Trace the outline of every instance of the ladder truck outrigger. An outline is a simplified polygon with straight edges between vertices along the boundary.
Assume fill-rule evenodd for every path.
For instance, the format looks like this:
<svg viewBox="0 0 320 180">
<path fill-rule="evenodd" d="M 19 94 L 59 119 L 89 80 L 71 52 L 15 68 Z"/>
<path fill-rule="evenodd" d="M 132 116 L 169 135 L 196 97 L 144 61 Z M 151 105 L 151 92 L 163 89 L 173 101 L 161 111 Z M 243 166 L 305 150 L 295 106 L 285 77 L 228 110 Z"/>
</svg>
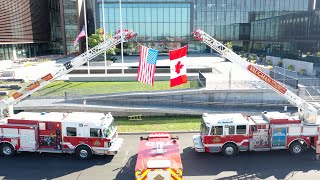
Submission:
<svg viewBox="0 0 320 180">
<path fill-rule="evenodd" d="M 226 156 L 233 156 L 241 151 L 265 151 L 281 149 L 288 149 L 291 154 L 299 154 L 310 147 L 316 148 L 317 158 L 319 160 L 320 148 L 320 121 L 318 109 L 295 94 L 255 66 L 242 58 L 234 52 L 212 37 L 202 30 L 199 29 L 191 33 L 194 38 L 207 45 L 224 57 L 232 62 L 237 64 L 257 77 L 274 91 L 290 102 L 289 103 L 298 108 L 298 116 L 290 116 L 284 113 L 276 112 L 262 112 L 260 116 L 245 116 L 239 113 L 223 114 L 213 114 L 203 113 L 202 118 L 201 131 L 200 135 L 195 135 L 193 138 L 195 150 L 199 152 L 221 152 Z"/>
<path fill-rule="evenodd" d="M 84 112 L 61 113 L 57 112 L 46 113 L 42 112 L 41 113 L 23 112 L 13 115 L 13 106 L 20 101 L 34 92 L 42 88 L 58 78 L 68 73 L 93 59 L 102 53 L 120 43 L 125 42 L 137 36 L 136 32 L 126 29 L 121 32 L 119 30 L 116 35 L 94 47 L 88 51 L 63 64 L 63 66 L 54 72 L 47 74 L 23 87 L 11 95 L 11 96 L 0 101 L 0 154 L 7 156 L 11 156 L 18 152 L 26 151 L 31 152 L 66 153 L 75 153 L 78 158 L 85 159 L 90 158 L 92 154 L 101 155 L 115 155 L 122 145 L 123 139 L 118 137 L 118 131 L 114 124 L 114 119 L 111 114 Z M 5 117 L 5 111 L 9 111 L 9 117 Z"/>
</svg>

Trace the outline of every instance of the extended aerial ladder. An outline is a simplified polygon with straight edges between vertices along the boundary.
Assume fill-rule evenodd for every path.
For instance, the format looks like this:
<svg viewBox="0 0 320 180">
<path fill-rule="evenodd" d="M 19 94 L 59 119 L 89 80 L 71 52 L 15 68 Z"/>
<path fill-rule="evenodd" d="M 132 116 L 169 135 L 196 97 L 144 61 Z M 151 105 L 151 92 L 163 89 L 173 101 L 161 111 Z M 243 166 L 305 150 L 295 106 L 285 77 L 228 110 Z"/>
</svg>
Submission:
<svg viewBox="0 0 320 180">
<path fill-rule="evenodd" d="M 1 100 L 0 103 L 0 120 L 5 117 L 4 112 L 10 108 L 21 100 L 28 96 L 47 85 L 58 78 L 70 72 L 76 68 L 88 62 L 102 53 L 118 44 L 122 41 L 125 42 L 134 37 L 137 36 L 137 33 L 127 29 L 120 32 L 120 31 L 111 39 L 106 40 L 98 45 L 67 62 L 63 64 L 61 68 L 52 73 L 48 73 L 48 74 L 36 80 L 21 88 L 9 97 Z"/>
<path fill-rule="evenodd" d="M 206 44 L 222 56 L 234 63 L 239 65 L 259 78 L 267 85 L 276 92 L 287 100 L 289 103 L 298 108 L 299 115 L 302 120 L 307 124 L 316 124 L 318 117 L 318 110 L 313 106 L 295 94 L 265 73 L 256 67 L 251 63 L 248 62 L 242 58 L 237 54 L 212 37 L 206 33 L 202 30 L 198 29 L 192 33 L 195 38 L 201 42 Z"/>
</svg>

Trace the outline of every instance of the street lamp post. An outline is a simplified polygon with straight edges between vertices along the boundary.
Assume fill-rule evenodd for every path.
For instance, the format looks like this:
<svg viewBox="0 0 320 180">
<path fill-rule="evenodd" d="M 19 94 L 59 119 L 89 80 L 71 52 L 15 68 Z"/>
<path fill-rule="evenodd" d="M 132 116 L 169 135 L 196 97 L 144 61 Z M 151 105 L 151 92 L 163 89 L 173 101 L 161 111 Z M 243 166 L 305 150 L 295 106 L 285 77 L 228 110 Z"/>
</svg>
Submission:
<svg viewBox="0 0 320 180">
<path fill-rule="evenodd" d="M 105 34 L 106 33 L 105 28 L 105 21 L 104 6 L 104 0 L 102 0 L 102 10 L 103 16 L 102 14 L 103 21 L 102 19 L 103 23 L 103 35 L 104 43 L 106 41 Z M 106 50 L 104 53 L 105 70 L 105 75 L 107 75 L 107 69 L 106 54 Z"/>
<path fill-rule="evenodd" d="M 121 4 L 121 0 L 119 0 L 120 14 L 120 26 L 121 40 L 121 51 L 122 65 L 122 75 L 124 75 L 124 71 L 123 58 L 123 38 L 122 34 L 123 36 L 122 29 L 122 11 Z"/>
</svg>

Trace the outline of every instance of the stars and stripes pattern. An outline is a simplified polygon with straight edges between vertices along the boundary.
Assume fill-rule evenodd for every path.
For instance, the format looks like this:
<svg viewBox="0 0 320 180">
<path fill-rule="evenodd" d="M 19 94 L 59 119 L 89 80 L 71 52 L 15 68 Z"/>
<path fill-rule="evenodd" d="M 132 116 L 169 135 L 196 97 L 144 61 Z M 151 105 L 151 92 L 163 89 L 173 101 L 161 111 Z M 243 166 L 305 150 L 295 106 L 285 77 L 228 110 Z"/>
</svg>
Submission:
<svg viewBox="0 0 320 180">
<path fill-rule="evenodd" d="M 74 46 L 76 46 L 76 44 L 77 44 L 79 39 L 83 37 L 85 37 L 86 33 L 85 31 L 85 27 L 83 27 L 81 31 L 77 37 L 74 42 Z"/>
<path fill-rule="evenodd" d="M 154 85 L 154 75 L 156 68 L 156 64 L 158 57 L 158 50 L 155 50 L 144 46 L 140 46 L 140 56 L 138 72 L 137 81 L 139 81 L 149 85 Z"/>
</svg>

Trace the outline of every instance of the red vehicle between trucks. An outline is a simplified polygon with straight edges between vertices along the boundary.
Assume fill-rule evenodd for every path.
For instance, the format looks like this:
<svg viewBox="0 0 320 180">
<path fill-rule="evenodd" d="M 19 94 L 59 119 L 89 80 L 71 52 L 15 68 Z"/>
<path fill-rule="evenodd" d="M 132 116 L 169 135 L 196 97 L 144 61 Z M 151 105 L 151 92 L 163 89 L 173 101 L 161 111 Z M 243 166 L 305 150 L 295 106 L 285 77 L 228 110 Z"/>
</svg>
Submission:
<svg viewBox="0 0 320 180">
<path fill-rule="evenodd" d="M 135 169 L 135 174 L 136 180 L 182 180 L 183 167 L 180 155 L 179 144 L 179 137 L 172 137 L 169 133 L 163 132 L 153 132 L 145 138 L 141 137 L 140 140 L 138 155 L 136 164 Z"/>
</svg>

